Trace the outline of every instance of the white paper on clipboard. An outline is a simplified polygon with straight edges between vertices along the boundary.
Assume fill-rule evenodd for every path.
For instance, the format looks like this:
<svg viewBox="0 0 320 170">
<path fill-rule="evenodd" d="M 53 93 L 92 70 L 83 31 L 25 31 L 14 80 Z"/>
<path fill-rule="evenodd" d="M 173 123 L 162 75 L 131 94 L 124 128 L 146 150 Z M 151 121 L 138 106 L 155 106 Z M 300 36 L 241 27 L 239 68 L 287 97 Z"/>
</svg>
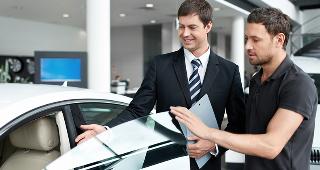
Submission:
<svg viewBox="0 0 320 170">
<path fill-rule="evenodd" d="M 199 119 L 209 127 L 219 129 L 217 122 L 211 103 L 207 94 L 205 94 L 202 98 L 193 105 L 189 110 L 195 114 Z M 200 168 L 209 160 L 212 155 L 209 153 L 198 159 L 196 159 L 199 169 Z M 186 138 L 193 135 L 191 131 L 183 124 L 179 122 L 181 128 L 183 133 Z M 188 143 L 193 143 L 192 141 L 188 141 Z"/>
</svg>

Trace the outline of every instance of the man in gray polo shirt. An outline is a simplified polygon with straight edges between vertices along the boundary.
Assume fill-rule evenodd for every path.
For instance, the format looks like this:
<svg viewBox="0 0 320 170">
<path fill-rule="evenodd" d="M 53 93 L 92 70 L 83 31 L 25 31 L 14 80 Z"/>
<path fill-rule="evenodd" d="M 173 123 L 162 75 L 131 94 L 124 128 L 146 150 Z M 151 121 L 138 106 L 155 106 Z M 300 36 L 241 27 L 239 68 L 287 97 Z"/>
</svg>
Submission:
<svg viewBox="0 0 320 170">
<path fill-rule="evenodd" d="M 195 134 L 201 138 L 213 141 L 217 144 L 235 151 L 241 152 L 246 154 L 246 160 L 245 167 L 249 170 L 308 170 L 315 123 L 315 118 L 318 100 L 317 95 L 317 91 L 312 79 L 289 59 L 286 54 L 285 48 L 289 38 L 290 24 L 289 18 L 279 10 L 272 8 L 259 8 L 252 11 L 247 20 L 247 24 L 245 36 L 246 43 L 245 47 L 251 64 L 261 66 L 261 69 L 253 77 L 250 82 L 250 90 L 246 110 L 246 134 L 235 134 L 215 129 L 209 128 L 205 125 L 187 109 L 182 107 L 171 107 L 171 112 L 176 115 L 176 119 L 184 124 Z"/>
</svg>

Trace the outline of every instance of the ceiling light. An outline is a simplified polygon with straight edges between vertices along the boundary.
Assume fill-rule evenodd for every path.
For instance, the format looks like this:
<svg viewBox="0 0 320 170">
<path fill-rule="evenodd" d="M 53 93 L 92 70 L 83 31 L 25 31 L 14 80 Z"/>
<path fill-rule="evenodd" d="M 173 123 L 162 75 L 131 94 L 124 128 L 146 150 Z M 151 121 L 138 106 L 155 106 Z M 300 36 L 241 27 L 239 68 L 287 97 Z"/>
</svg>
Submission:
<svg viewBox="0 0 320 170">
<path fill-rule="evenodd" d="M 149 8 L 154 8 L 154 4 L 150 3 L 148 3 L 144 5 L 146 6 L 144 7 Z"/>
<path fill-rule="evenodd" d="M 150 23 L 154 24 L 155 22 L 156 24 L 156 20 L 150 20 Z"/>
<path fill-rule="evenodd" d="M 70 15 L 66 13 L 61 16 L 64 18 L 69 18 L 70 16 Z"/>
<path fill-rule="evenodd" d="M 124 17 L 127 15 L 125 13 L 122 13 L 118 15 L 123 18 Z"/>
</svg>

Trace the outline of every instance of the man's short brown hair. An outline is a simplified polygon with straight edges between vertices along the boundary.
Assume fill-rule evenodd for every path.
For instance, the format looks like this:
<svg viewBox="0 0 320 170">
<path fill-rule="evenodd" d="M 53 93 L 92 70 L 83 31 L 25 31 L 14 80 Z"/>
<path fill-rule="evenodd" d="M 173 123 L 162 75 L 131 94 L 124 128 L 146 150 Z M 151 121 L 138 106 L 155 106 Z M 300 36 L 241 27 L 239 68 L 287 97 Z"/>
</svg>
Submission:
<svg viewBox="0 0 320 170">
<path fill-rule="evenodd" d="M 273 8 L 255 8 L 249 15 L 247 19 L 247 23 L 256 23 L 263 24 L 265 27 L 268 33 L 274 36 L 282 32 L 285 36 L 285 40 L 283 45 L 283 49 L 285 49 L 288 42 L 290 30 L 291 29 L 290 20 L 288 16 L 280 11 L 279 9 Z"/>
<path fill-rule="evenodd" d="M 186 16 L 192 14 L 197 14 L 199 17 L 201 21 L 205 26 L 211 22 L 212 22 L 212 8 L 210 4 L 205 0 L 185 0 L 180 6 L 178 12 L 178 17 L 182 16 Z"/>
</svg>

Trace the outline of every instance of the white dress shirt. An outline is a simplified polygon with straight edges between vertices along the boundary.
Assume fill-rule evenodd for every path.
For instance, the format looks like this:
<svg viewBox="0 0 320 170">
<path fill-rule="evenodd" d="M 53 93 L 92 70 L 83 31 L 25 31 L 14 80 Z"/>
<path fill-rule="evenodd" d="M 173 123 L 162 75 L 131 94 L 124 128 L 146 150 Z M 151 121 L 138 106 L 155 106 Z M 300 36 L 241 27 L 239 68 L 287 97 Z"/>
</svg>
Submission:
<svg viewBox="0 0 320 170">
<path fill-rule="evenodd" d="M 184 48 L 185 63 L 186 67 L 187 75 L 189 81 L 189 79 L 193 71 L 193 67 L 192 66 L 191 61 L 195 59 L 199 59 L 201 62 L 201 64 L 199 68 L 198 67 L 198 71 L 200 78 L 201 84 L 203 84 L 203 82 L 207 66 L 209 60 L 210 50 L 210 46 L 207 51 L 199 57 L 195 57 L 190 51 Z M 215 152 L 210 152 L 212 155 L 216 156 L 219 152 L 217 145 L 216 143 L 215 145 Z"/>
<path fill-rule="evenodd" d="M 189 81 L 189 79 L 193 71 L 193 67 L 192 66 L 191 61 L 195 59 L 199 59 L 201 62 L 201 64 L 199 68 L 198 69 L 199 74 L 201 82 L 202 84 L 203 82 L 207 66 L 209 59 L 210 52 L 210 48 L 208 48 L 208 49 L 204 54 L 199 57 L 195 57 L 190 51 L 184 48 L 185 63 L 186 67 L 187 75 Z"/>
</svg>

